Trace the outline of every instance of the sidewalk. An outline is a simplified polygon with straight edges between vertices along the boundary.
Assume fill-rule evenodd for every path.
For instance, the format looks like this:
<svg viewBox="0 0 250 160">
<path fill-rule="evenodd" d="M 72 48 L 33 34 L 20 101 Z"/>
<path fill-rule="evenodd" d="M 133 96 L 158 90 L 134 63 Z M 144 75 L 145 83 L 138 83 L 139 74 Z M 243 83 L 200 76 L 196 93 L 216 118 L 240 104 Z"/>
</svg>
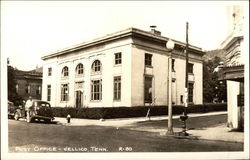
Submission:
<svg viewBox="0 0 250 160">
<path fill-rule="evenodd" d="M 87 126 L 92 125 L 109 126 L 118 127 L 129 126 L 133 125 L 133 123 L 148 121 L 149 119 L 145 117 L 138 117 L 126 118 L 108 119 L 101 120 L 91 119 L 87 119 L 71 118 L 70 123 L 71 124 L 67 124 L 66 116 L 65 118 L 59 117 L 55 117 L 55 120 L 53 121 L 58 121 L 58 124 L 74 126 Z M 223 111 L 222 112 L 218 112 L 200 113 L 191 113 L 187 115 L 190 117 L 198 117 L 203 116 L 216 115 L 227 114 L 227 112 Z M 156 116 L 150 117 L 151 122 L 152 121 L 159 120 L 168 120 L 168 116 L 166 115 L 162 115 L 164 116 Z M 174 114 L 173 119 L 179 119 L 180 115 L 175 115 Z"/>
<path fill-rule="evenodd" d="M 113 119 L 99 120 L 83 119 L 71 118 L 71 120 L 70 124 L 68 124 L 66 118 L 63 118 L 55 117 L 55 122 L 56 120 L 58 124 L 69 126 L 89 126 L 93 125 L 104 126 L 110 126 L 115 127 L 118 129 L 120 127 L 125 127 L 129 129 L 136 130 L 151 132 L 158 133 L 161 135 L 165 135 L 167 128 L 166 126 L 166 129 L 159 128 L 143 127 L 136 127 L 136 123 L 149 121 L 149 119 L 145 117 L 125 118 Z M 195 129 L 186 131 L 191 135 L 188 137 L 195 137 L 195 139 L 214 140 L 226 141 L 237 142 L 244 142 L 244 132 L 229 132 L 229 130 L 226 126 L 226 124 L 220 124 L 220 125 L 213 127 L 209 128 Z M 227 114 L 226 110 L 221 112 L 199 113 L 191 113 L 187 116 L 192 117 L 199 117 L 206 116 L 219 115 L 223 115 Z M 152 121 L 167 120 L 169 116 L 165 115 L 163 116 L 156 116 L 150 117 L 151 122 Z M 179 132 L 183 129 L 179 128 L 174 128 L 174 132 Z M 179 119 L 180 115 L 176 115 L 172 117 L 174 118 L 172 119 Z"/>
<path fill-rule="evenodd" d="M 226 124 L 222 124 L 215 127 L 207 128 L 202 129 L 204 130 L 188 130 L 187 132 L 192 135 L 197 137 L 198 139 L 215 140 L 227 141 L 234 142 L 239 142 L 243 143 L 244 141 L 244 132 L 239 132 L 233 131 L 231 132 L 226 126 Z"/>
</svg>

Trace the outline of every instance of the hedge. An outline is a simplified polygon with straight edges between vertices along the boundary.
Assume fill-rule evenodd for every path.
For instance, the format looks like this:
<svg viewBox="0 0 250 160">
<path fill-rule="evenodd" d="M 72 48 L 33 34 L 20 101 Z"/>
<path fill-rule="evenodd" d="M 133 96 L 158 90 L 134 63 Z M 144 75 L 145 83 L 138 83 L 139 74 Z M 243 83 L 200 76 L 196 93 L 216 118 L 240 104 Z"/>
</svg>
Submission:
<svg viewBox="0 0 250 160">
<path fill-rule="evenodd" d="M 57 117 L 65 117 L 69 114 L 70 114 L 72 118 L 78 118 L 95 119 L 99 119 L 104 118 L 102 119 L 119 118 L 140 117 L 145 117 L 147 114 L 149 107 L 150 109 L 150 116 L 168 115 L 168 107 L 166 106 L 138 106 L 136 107 L 113 107 L 91 108 L 84 108 L 62 107 L 52 107 L 52 111 L 54 116 Z M 216 111 L 226 111 L 227 109 L 227 104 L 225 103 L 221 103 L 219 104 L 207 104 L 195 105 L 191 105 L 187 108 L 187 112 L 190 113 L 202 113 Z M 173 107 L 173 115 L 182 114 L 184 110 L 184 106 L 176 105 L 174 106 Z"/>
</svg>

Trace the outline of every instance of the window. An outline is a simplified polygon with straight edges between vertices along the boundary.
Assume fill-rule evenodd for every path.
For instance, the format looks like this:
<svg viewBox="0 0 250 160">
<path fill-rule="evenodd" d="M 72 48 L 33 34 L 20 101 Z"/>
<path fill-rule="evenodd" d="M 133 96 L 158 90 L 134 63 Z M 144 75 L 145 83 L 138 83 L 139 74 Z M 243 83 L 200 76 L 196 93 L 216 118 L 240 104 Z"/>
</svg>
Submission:
<svg viewBox="0 0 250 160">
<path fill-rule="evenodd" d="M 101 62 L 99 60 L 95 60 L 92 65 L 92 72 L 100 72 L 101 70 Z"/>
<path fill-rule="evenodd" d="M 183 95 L 181 95 L 180 98 L 180 102 L 183 103 L 184 103 L 183 99 Z"/>
<path fill-rule="evenodd" d="M 188 102 L 192 103 L 193 101 L 193 92 L 194 84 L 193 83 L 189 83 L 188 86 Z"/>
<path fill-rule="evenodd" d="M 26 86 L 25 93 L 28 94 L 28 86 Z"/>
<path fill-rule="evenodd" d="M 188 64 L 188 73 L 193 73 L 193 65 L 195 64 L 189 63 Z"/>
<path fill-rule="evenodd" d="M 68 67 L 66 65 L 62 70 L 62 77 L 67 77 L 69 74 Z"/>
<path fill-rule="evenodd" d="M 26 93 L 29 94 L 30 94 L 30 85 L 27 85 L 26 88 Z"/>
<path fill-rule="evenodd" d="M 177 92 L 176 88 L 177 90 L 176 83 L 176 79 L 172 79 L 172 89 L 171 94 L 172 94 L 171 98 L 172 100 L 172 104 L 176 104 L 177 100 L 177 95 L 176 97 L 177 93 Z"/>
<path fill-rule="evenodd" d="M 121 76 L 117 76 L 115 77 L 114 78 L 114 100 L 121 100 Z"/>
<path fill-rule="evenodd" d="M 52 68 L 48 68 L 48 76 L 51 76 L 52 74 Z"/>
<path fill-rule="evenodd" d="M 119 53 L 115 53 L 115 65 L 123 63 L 122 62 L 122 55 L 120 51 Z"/>
<path fill-rule="evenodd" d="M 100 80 L 92 80 L 91 87 L 91 100 L 101 100 L 102 98 L 102 81 Z"/>
<path fill-rule="evenodd" d="M 145 75 L 144 84 L 144 99 L 145 103 L 152 103 L 152 77 L 146 76 Z"/>
<path fill-rule="evenodd" d="M 41 87 L 38 85 L 36 89 L 36 94 L 39 95 L 41 94 Z"/>
<path fill-rule="evenodd" d="M 19 87 L 18 83 L 17 85 L 16 83 L 16 93 L 18 93 Z"/>
<path fill-rule="evenodd" d="M 77 76 L 82 75 L 83 75 L 83 63 L 82 65 L 81 63 L 77 65 L 76 68 L 76 75 L 79 75 Z"/>
<path fill-rule="evenodd" d="M 61 87 L 61 101 L 68 101 L 68 95 L 69 89 L 68 88 L 68 84 L 62 84 Z"/>
<path fill-rule="evenodd" d="M 172 59 L 172 72 L 175 72 L 175 59 Z"/>
<path fill-rule="evenodd" d="M 47 101 L 51 101 L 51 85 L 47 85 Z"/>
<path fill-rule="evenodd" d="M 148 66 L 152 66 L 152 54 L 149 54 L 145 53 L 145 65 Z"/>
</svg>

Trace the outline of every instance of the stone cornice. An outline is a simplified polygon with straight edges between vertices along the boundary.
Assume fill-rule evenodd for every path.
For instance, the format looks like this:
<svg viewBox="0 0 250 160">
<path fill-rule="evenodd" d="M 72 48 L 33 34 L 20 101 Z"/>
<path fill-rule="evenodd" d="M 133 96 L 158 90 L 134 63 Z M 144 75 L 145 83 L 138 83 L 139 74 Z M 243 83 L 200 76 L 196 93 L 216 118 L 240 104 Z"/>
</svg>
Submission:
<svg viewBox="0 0 250 160">
<path fill-rule="evenodd" d="M 131 37 L 136 36 L 141 37 L 152 40 L 166 43 L 169 39 L 169 38 L 158 35 L 138 29 L 134 28 L 129 28 L 124 30 L 110 34 L 107 35 L 93 40 L 76 45 L 53 52 L 48 55 L 42 57 L 43 60 L 45 60 L 53 57 L 62 55 L 68 53 L 78 50 L 90 47 L 93 47 L 97 45 L 102 44 L 109 42 L 126 37 Z M 192 50 L 192 52 L 203 55 L 204 53 L 201 49 L 201 48 L 191 45 L 189 45 L 189 50 Z M 185 46 L 185 43 L 175 40 L 173 40 L 175 43 L 177 47 L 181 47 Z"/>
</svg>

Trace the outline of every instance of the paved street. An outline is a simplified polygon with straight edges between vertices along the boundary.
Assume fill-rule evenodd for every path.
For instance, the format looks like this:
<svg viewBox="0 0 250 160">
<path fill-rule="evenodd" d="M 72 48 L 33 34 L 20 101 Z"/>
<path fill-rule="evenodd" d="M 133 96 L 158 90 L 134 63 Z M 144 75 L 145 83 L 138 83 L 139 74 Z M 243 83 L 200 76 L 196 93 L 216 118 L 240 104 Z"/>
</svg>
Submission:
<svg viewBox="0 0 250 160">
<path fill-rule="evenodd" d="M 222 141 L 203 140 L 183 139 L 179 139 L 174 137 L 162 135 L 156 132 L 150 132 L 141 128 L 149 128 L 154 129 L 166 127 L 167 122 L 166 120 L 162 121 L 148 121 L 137 123 L 131 126 L 118 127 L 106 126 L 98 126 L 94 125 L 86 126 L 68 126 L 56 124 L 34 123 L 29 124 L 24 121 L 19 121 L 9 120 L 9 148 L 10 152 L 121 152 L 126 151 L 131 152 L 173 152 L 206 151 L 243 151 L 243 143 L 228 142 Z M 192 123 L 192 128 L 202 128 L 221 124 L 225 122 L 225 115 L 216 116 L 200 117 L 190 118 L 188 124 L 191 128 L 191 121 Z M 174 119 L 174 125 L 178 126 L 181 123 Z"/>
</svg>

